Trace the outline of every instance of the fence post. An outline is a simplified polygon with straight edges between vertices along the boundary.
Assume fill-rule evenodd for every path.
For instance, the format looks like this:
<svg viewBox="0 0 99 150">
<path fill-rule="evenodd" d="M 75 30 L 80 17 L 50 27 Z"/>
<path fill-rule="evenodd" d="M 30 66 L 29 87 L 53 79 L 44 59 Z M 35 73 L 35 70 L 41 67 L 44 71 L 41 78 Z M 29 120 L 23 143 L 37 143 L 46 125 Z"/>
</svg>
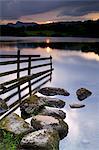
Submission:
<svg viewBox="0 0 99 150">
<path fill-rule="evenodd" d="M 20 50 L 18 50 L 17 53 L 17 79 L 20 78 Z M 18 87 L 18 92 L 20 103 L 21 101 L 21 97 L 20 88 L 20 84 Z"/>
<path fill-rule="evenodd" d="M 51 70 L 50 79 L 50 83 L 52 79 L 52 56 L 50 56 L 50 61 L 51 65 L 50 66 Z"/>
<path fill-rule="evenodd" d="M 31 56 L 29 56 L 28 67 L 28 75 L 31 75 Z M 30 79 L 28 83 L 29 85 L 29 93 L 31 97 L 31 90 L 32 92 L 31 87 L 31 81 Z"/>
</svg>

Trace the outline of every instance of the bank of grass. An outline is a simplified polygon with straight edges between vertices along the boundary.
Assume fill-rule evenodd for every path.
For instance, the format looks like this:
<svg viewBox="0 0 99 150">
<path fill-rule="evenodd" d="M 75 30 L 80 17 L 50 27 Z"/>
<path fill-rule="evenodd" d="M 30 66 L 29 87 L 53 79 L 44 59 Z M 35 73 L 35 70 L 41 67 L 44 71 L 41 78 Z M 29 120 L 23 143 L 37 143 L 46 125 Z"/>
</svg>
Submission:
<svg viewBox="0 0 99 150">
<path fill-rule="evenodd" d="M 20 142 L 22 138 L 22 136 L 15 136 L 14 134 L 0 129 L 0 150 L 18 150 Z"/>
</svg>

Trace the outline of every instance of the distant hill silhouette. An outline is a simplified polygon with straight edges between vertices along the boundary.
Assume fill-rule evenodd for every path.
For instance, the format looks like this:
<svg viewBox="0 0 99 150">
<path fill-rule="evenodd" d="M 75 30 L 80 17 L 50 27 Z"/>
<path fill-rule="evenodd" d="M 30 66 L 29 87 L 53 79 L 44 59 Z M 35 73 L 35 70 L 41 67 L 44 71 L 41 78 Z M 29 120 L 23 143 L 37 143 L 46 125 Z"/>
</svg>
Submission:
<svg viewBox="0 0 99 150">
<path fill-rule="evenodd" d="M 15 24 L 11 23 L 6 24 L 10 27 L 24 27 L 22 26 L 27 27 L 32 26 L 32 28 L 35 24 L 36 25 L 38 24 L 33 22 L 27 23 L 29 22 L 23 22 L 17 21 Z"/>
<path fill-rule="evenodd" d="M 24 23 L 19 21 L 14 24 L 10 23 L 6 25 L 0 25 L 0 36 L 45 36 L 62 37 L 66 37 L 64 36 L 71 37 L 95 37 L 99 38 L 99 20 L 94 21 L 90 20 L 86 21 L 83 22 L 81 21 L 63 22 L 58 22 L 46 24 L 39 24 L 32 22 L 34 23 Z"/>
</svg>

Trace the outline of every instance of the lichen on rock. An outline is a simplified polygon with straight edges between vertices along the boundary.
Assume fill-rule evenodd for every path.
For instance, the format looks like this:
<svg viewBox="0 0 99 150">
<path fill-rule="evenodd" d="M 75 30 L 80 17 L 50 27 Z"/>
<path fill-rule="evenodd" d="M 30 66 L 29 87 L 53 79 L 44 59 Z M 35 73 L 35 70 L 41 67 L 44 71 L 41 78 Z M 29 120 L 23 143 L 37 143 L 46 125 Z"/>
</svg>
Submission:
<svg viewBox="0 0 99 150">
<path fill-rule="evenodd" d="M 0 121 L 0 129 L 4 129 L 5 130 L 13 133 L 17 135 L 24 134 L 25 134 L 31 131 L 34 131 L 33 127 L 22 119 L 21 117 L 14 113 L 11 114 L 4 118 Z"/>
</svg>

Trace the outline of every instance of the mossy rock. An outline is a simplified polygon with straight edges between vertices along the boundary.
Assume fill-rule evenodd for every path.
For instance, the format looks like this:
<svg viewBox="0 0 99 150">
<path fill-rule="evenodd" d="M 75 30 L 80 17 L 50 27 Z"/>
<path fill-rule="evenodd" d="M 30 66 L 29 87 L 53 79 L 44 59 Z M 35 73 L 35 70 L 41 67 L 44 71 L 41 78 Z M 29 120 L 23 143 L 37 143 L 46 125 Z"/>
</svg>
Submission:
<svg viewBox="0 0 99 150">
<path fill-rule="evenodd" d="M 14 113 L 11 114 L 4 118 L 0 121 L 0 129 L 4 129 L 5 130 L 13 133 L 17 135 L 20 135 L 25 134 L 31 131 L 34 131 L 33 127 L 29 126 L 31 125 L 29 124 L 28 123 L 24 121 L 25 120 L 21 118 L 21 117 Z"/>
<path fill-rule="evenodd" d="M 29 97 L 25 100 L 24 99 L 24 103 L 23 101 L 20 106 L 22 117 L 25 119 L 31 116 L 31 114 L 34 115 L 32 114 L 36 115 L 40 112 L 38 111 L 42 111 L 40 110 L 44 107 L 45 103 L 44 101 L 37 96 L 36 95 L 32 95 Z"/>
</svg>

